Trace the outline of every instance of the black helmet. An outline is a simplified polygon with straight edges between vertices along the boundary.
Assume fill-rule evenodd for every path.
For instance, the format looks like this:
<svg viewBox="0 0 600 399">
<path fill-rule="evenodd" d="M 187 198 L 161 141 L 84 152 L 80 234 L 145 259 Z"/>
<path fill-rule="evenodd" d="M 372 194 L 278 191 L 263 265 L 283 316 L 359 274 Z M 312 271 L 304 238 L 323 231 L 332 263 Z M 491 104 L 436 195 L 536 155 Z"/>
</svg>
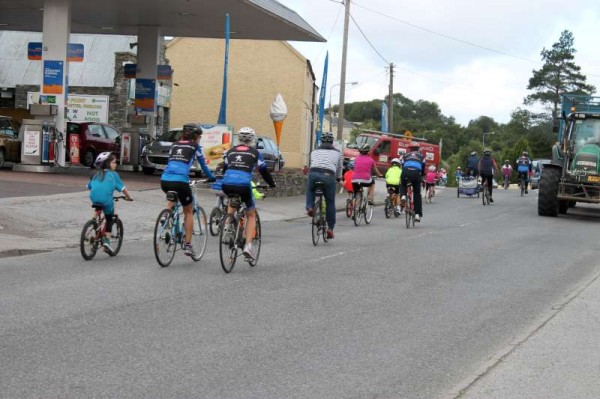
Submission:
<svg viewBox="0 0 600 399">
<path fill-rule="evenodd" d="M 186 123 L 183 127 L 183 138 L 186 139 L 191 139 L 195 140 L 196 139 L 200 136 L 202 135 L 202 130 L 199 124 L 193 123 Z"/>
<path fill-rule="evenodd" d="M 324 143 L 333 143 L 334 139 L 334 137 L 332 133 L 330 132 L 324 132 L 321 137 L 321 142 Z"/>
<path fill-rule="evenodd" d="M 408 148 L 409 148 L 410 151 L 419 151 L 420 147 L 420 144 L 418 142 L 414 141 L 410 143 Z"/>
<path fill-rule="evenodd" d="M 362 154 L 366 154 L 370 151 L 371 147 L 367 144 L 363 144 L 362 146 L 358 148 L 359 153 Z"/>
</svg>

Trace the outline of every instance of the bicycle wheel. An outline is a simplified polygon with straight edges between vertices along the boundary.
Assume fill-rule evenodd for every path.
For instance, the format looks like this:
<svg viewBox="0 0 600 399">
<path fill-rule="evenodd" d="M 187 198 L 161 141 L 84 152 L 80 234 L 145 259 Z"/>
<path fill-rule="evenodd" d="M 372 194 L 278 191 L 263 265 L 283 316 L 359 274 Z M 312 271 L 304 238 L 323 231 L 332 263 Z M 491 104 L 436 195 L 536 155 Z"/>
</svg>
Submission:
<svg viewBox="0 0 600 399">
<path fill-rule="evenodd" d="M 522 178 L 520 181 L 520 188 L 521 192 L 520 193 L 522 198 L 524 196 L 525 188 L 524 180 Z"/>
<path fill-rule="evenodd" d="M 354 198 L 353 219 L 355 226 L 358 226 L 360 223 L 362 215 L 362 205 L 363 197 L 362 192 L 357 192 L 355 198 Z"/>
<path fill-rule="evenodd" d="M 155 224 L 154 235 L 154 248 L 155 258 L 161 267 L 166 267 L 170 265 L 174 257 L 176 249 L 176 237 L 172 236 L 174 226 L 174 218 L 172 213 L 169 209 L 165 209 L 160 212 Z"/>
<path fill-rule="evenodd" d="M 233 270 L 238 254 L 238 247 L 235 245 L 238 238 L 238 228 L 237 221 L 234 216 L 228 214 L 225 218 L 219 237 L 220 244 L 219 249 L 220 260 L 222 268 L 225 273 L 229 273 Z"/>
<path fill-rule="evenodd" d="M 353 213 L 353 206 L 352 199 L 347 199 L 346 202 L 346 215 L 348 218 L 352 217 Z"/>
<path fill-rule="evenodd" d="M 254 259 L 248 262 L 251 267 L 254 267 L 257 263 L 259 258 L 261 246 L 262 231 L 258 211 L 256 211 L 256 224 L 255 233 L 254 237 L 252 241 L 252 246 L 254 254 Z"/>
<path fill-rule="evenodd" d="M 200 205 L 194 211 L 194 216 L 192 236 L 191 240 L 194 250 L 194 254 L 190 257 L 195 261 L 199 261 L 203 256 L 205 252 L 209 231 L 208 233 L 207 219 L 206 214 L 204 210 Z"/>
<path fill-rule="evenodd" d="M 412 215 L 412 211 L 410 208 L 410 204 L 406 207 L 405 214 L 405 220 L 407 229 L 410 228 Z"/>
<path fill-rule="evenodd" d="M 365 205 L 364 210 L 365 223 L 368 224 L 370 224 L 371 223 L 374 211 L 374 205 L 371 203 L 367 202 Z"/>
<path fill-rule="evenodd" d="M 221 208 L 219 207 L 214 207 L 210 214 L 209 221 L 210 235 L 215 236 L 219 235 L 223 217 L 223 212 Z"/>
<path fill-rule="evenodd" d="M 386 218 L 390 219 L 393 211 L 393 208 L 390 200 L 388 196 L 385 200 L 384 210 L 385 216 Z"/>
<path fill-rule="evenodd" d="M 314 214 L 312 218 L 311 224 L 312 232 L 312 241 L 314 246 L 318 245 L 319 240 L 319 236 L 321 232 L 322 209 L 321 204 L 322 198 L 320 197 L 315 201 L 314 210 Z"/>
<path fill-rule="evenodd" d="M 82 257 L 86 260 L 91 260 L 95 255 L 100 244 L 100 240 L 97 237 L 97 221 L 93 219 L 89 220 L 85 223 L 81 233 L 80 244 L 80 249 Z"/>
<path fill-rule="evenodd" d="M 109 252 L 109 256 L 116 256 L 120 250 L 122 245 L 124 232 L 123 225 L 121 220 L 115 216 L 115 220 L 114 220 L 111 232 L 111 237 L 113 251 Z"/>
</svg>

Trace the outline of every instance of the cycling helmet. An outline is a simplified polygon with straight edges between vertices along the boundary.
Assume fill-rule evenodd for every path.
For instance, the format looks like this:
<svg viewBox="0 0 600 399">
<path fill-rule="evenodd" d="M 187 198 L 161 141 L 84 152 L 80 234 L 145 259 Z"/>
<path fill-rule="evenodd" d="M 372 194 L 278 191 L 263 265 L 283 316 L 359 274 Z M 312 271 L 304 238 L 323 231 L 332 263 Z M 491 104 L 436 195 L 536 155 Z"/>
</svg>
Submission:
<svg viewBox="0 0 600 399">
<path fill-rule="evenodd" d="M 359 153 L 362 154 L 368 154 L 371 148 L 368 144 L 365 144 L 358 148 Z"/>
<path fill-rule="evenodd" d="M 511 161 L 508 160 L 504 160 L 504 163 L 508 163 Z"/>
<path fill-rule="evenodd" d="M 256 137 L 256 135 L 255 130 L 249 127 L 243 127 L 238 130 L 237 135 L 239 142 L 250 146 L 254 144 Z"/>
<path fill-rule="evenodd" d="M 348 162 L 347 167 L 350 170 L 354 170 L 354 160 L 352 160 Z"/>
<path fill-rule="evenodd" d="M 321 142 L 324 143 L 333 143 L 334 139 L 333 134 L 330 132 L 326 132 L 322 134 L 321 138 Z"/>
<path fill-rule="evenodd" d="M 112 152 L 101 152 L 96 158 L 96 159 L 94 163 L 95 167 L 100 168 L 102 168 L 106 160 L 110 157 L 111 153 Z"/>
<path fill-rule="evenodd" d="M 459 166 L 458 165 L 457 170 L 460 170 L 462 168 Z"/>
<path fill-rule="evenodd" d="M 188 140 L 190 139 L 194 140 L 198 138 L 198 137 L 202 135 L 202 131 L 201 126 L 195 123 L 186 123 L 183 127 L 183 138 Z"/>
<path fill-rule="evenodd" d="M 399 158 L 395 158 L 391 160 L 391 163 L 392 165 L 395 164 L 400 166 L 401 164 L 401 162 Z"/>
<path fill-rule="evenodd" d="M 412 151 L 418 151 L 420 148 L 420 144 L 418 142 L 414 141 L 409 144 L 409 150 Z"/>
<path fill-rule="evenodd" d="M 528 152 L 527 151 L 523 151 L 522 154 L 524 156 L 528 156 Z"/>
<path fill-rule="evenodd" d="M 437 168 L 433 165 L 430 165 L 428 168 L 429 171 L 434 172 L 436 169 Z"/>
<path fill-rule="evenodd" d="M 476 156 L 477 154 L 477 152 L 476 151 L 472 151 L 470 155 L 472 156 Z"/>
<path fill-rule="evenodd" d="M 489 149 L 485 149 L 483 152 L 484 155 L 491 155 L 491 152 L 493 152 Z"/>
</svg>

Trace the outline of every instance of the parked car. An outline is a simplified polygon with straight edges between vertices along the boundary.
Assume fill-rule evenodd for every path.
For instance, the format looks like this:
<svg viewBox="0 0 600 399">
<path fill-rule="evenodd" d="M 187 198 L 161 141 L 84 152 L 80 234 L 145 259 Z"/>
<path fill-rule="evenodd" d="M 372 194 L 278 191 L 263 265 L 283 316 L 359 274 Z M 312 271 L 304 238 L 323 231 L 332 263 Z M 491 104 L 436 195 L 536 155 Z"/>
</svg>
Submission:
<svg viewBox="0 0 600 399">
<path fill-rule="evenodd" d="M 157 170 L 163 171 L 168 162 L 169 152 L 174 142 L 180 140 L 182 136 L 182 128 L 176 128 L 162 134 L 155 140 L 146 145 L 142 150 L 141 164 L 143 173 L 147 175 L 152 175 Z M 203 174 L 201 167 L 196 160 L 190 169 L 196 177 L 201 177 Z"/>
<path fill-rule="evenodd" d="M 91 122 L 67 122 L 67 143 L 70 143 L 68 136 L 74 133 L 78 134 L 79 138 L 79 146 L 80 162 L 84 165 L 89 167 L 93 166 L 96 157 L 99 153 L 109 151 L 114 153 L 120 159 L 120 152 L 121 134 L 114 126 L 105 123 Z M 70 145 L 66 154 L 70 154 Z"/>
<path fill-rule="evenodd" d="M 3 167 L 5 162 L 13 162 L 18 163 L 20 162 L 21 142 L 18 137 L 20 128 L 20 124 L 10 117 L 0 116 L 0 168 Z"/>
<path fill-rule="evenodd" d="M 543 170 L 543 164 L 546 163 L 550 163 L 550 159 L 534 159 L 532 162 L 532 166 L 533 176 L 531 176 L 531 189 L 538 189 L 539 187 L 539 183 L 541 174 Z"/>
<path fill-rule="evenodd" d="M 285 161 L 277 145 L 271 138 L 264 136 L 257 136 L 257 144 L 256 148 L 262 155 L 267 165 L 267 167 L 270 171 L 279 170 L 283 168 L 285 164 Z"/>
</svg>

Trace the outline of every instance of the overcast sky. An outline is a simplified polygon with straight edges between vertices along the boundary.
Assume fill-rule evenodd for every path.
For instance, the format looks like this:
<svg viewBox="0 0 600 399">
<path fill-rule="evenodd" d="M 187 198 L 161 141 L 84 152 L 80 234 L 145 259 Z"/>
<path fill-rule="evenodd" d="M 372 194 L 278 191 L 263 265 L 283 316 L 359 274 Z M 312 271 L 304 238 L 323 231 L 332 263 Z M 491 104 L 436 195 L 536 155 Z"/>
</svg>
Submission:
<svg viewBox="0 0 600 399">
<path fill-rule="evenodd" d="M 346 82 L 359 81 L 357 86 L 347 86 L 346 102 L 380 99 L 387 95 L 389 78 L 385 66 L 395 63 L 394 93 L 398 92 L 415 101 L 419 99 L 436 102 L 445 116 L 453 116 L 462 126 L 482 115 L 493 117 L 497 122 L 508 123 L 512 111 L 523 106 L 523 98 L 529 93 L 526 88 L 533 69 L 540 69 L 542 65 L 540 53 L 544 47 L 548 49 L 558 41 L 563 30 L 570 30 L 574 34 L 575 61 L 590 82 L 600 90 L 600 3 L 596 0 L 574 0 L 569 2 L 554 0 L 351 0 L 351 15 L 374 48 L 370 46 L 351 19 L 349 30 Z M 326 39 L 327 43 L 290 42 L 311 62 L 317 78 L 317 85 L 321 86 L 325 54 L 329 50 L 329 67 L 327 87 L 327 104 L 332 86 L 340 82 L 344 17 L 344 6 L 336 0 L 277 0 L 301 16 Z M 332 103 L 337 104 L 339 97 L 339 86 L 332 89 Z"/>
</svg>

